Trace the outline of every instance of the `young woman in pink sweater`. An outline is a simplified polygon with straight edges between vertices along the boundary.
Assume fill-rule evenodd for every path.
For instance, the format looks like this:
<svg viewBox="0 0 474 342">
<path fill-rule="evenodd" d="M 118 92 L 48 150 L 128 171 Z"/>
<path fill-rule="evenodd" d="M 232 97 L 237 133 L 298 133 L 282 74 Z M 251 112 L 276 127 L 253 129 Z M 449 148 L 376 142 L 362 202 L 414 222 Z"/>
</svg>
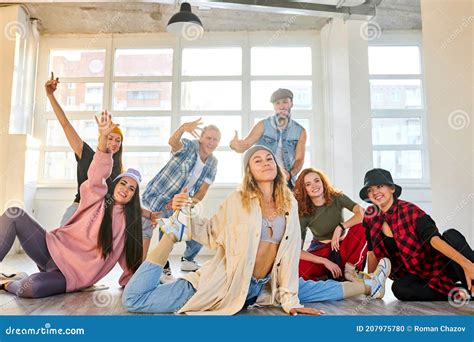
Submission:
<svg viewBox="0 0 474 342">
<path fill-rule="evenodd" d="M 115 178 L 111 187 L 107 186 L 106 181 L 111 173 L 113 165 L 112 153 L 107 149 L 107 136 L 117 125 L 113 124 L 110 116 L 103 112 L 100 120 L 96 118 L 99 129 L 99 139 L 98 148 L 88 171 L 88 179 L 80 187 L 81 201 L 77 210 L 65 226 L 48 232 L 24 211 L 18 208 L 8 208 L 0 218 L 0 261 L 2 261 L 11 248 L 17 236 L 27 255 L 44 271 L 24 277 L 0 278 L 0 288 L 21 297 L 37 298 L 74 291 L 89 287 L 109 273 L 118 261 L 124 271 L 119 281 L 120 285 L 124 286 L 142 262 L 142 234 L 140 198 L 138 185 L 141 179 L 140 172 L 130 169 Z"/>
</svg>

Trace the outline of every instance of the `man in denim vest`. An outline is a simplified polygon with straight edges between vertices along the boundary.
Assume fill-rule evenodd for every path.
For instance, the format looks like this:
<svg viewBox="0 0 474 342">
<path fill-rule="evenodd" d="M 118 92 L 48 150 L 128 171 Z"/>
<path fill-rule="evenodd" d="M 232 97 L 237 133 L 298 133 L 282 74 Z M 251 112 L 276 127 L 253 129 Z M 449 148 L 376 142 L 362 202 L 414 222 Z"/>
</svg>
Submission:
<svg viewBox="0 0 474 342">
<path fill-rule="evenodd" d="M 237 130 L 234 137 L 230 143 L 230 147 L 238 153 L 242 153 L 255 144 L 263 145 L 271 149 L 275 156 L 278 164 L 285 174 L 290 188 L 294 186 L 296 178 L 304 163 L 306 138 L 307 138 L 305 129 L 298 123 L 291 119 L 291 109 L 293 106 L 293 94 L 290 90 L 280 88 L 273 93 L 270 100 L 274 108 L 275 114 L 257 123 L 252 129 L 246 138 L 242 139 L 238 139 Z"/>
<path fill-rule="evenodd" d="M 186 188 L 194 203 L 200 202 L 215 179 L 217 168 L 217 159 L 213 154 L 219 143 L 221 135 L 219 128 L 211 124 L 201 129 L 201 119 L 185 123 L 178 128 L 169 139 L 169 144 L 171 148 L 172 157 L 154 178 L 148 183 L 142 196 L 142 203 L 153 212 L 161 212 L 161 217 L 166 218 L 172 216 L 171 202 L 172 198 Z M 181 260 L 181 271 L 195 271 L 200 267 L 194 259 L 203 246 L 194 240 L 186 241 L 186 249 Z M 150 237 L 144 240 L 148 248 L 152 234 L 151 221 L 146 219 L 143 222 L 144 237 Z M 174 281 L 168 261 L 162 273 L 161 282 L 166 283 Z M 187 132 L 197 139 L 191 140 L 182 138 L 183 132 Z"/>
</svg>

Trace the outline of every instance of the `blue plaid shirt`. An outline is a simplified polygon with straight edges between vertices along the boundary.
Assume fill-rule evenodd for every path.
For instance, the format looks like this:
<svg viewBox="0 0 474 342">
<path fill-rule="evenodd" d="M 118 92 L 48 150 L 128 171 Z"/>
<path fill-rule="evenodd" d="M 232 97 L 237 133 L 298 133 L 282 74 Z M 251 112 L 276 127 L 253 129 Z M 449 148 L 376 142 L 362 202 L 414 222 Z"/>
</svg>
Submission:
<svg viewBox="0 0 474 342">
<path fill-rule="evenodd" d="M 168 162 L 152 180 L 148 184 L 142 196 L 142 203 L 152 211 L 162 211 L 167 212 L 164 208 L 172 199 L 177 194 L 182 191 L 190 176 L 199 155 L 199 140 L 191 140 L 183 138 L 181 140 L 183 147 L 178 151 L 174 152 L 172 157 Z M 217 169 L 217 159 L 211 154 L 207 159 L 204 167 L 198 179 L 191 189 L 189 189 L 190 196 L 194 196 L 204 182 L 210 184 L 214 181 Z M 164 217 L 170 216 L 164 213 Z"/>
</svg>

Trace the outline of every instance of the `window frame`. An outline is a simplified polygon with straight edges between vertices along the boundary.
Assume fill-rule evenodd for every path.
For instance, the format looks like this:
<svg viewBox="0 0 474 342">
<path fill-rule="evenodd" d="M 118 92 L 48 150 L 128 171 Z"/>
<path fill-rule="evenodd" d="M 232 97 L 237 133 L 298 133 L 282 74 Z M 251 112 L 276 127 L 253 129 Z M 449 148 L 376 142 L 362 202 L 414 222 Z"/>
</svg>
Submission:
<svg viewBox="0 0 474 342">
<path fill-rule="evenodd" d="M 320 66 L 316 64 L 320 51 L 317 39 L 310 35 L 301 35 L 301 32 L 288 33 L 269 44 L 268 33 L 254 33 L 225 32 L 208 34 L 198 41 L 189 41 L 177 39 L 167 34 L 139 35 L 132 34 L 116 35 L 100 35 L 92 39 L 90 35 L 77 35 L 71 40 L 69 35 L 41 37 L 37 88 L 38 100 L 35 107 L 35 134 L 42 142 L 40 152 L 38 172 L 38 186 L 43 187 L 76 187 L 76 181 L 61 179 L 44 179 L 45 152 L 71 152 L 70 147 L 46 146 L 47 128 L 47 120 L 56 120 L 54 113 L 46 111 L 46 98 L 43 84 L 49 77 L 49 50 L 54 49 L 105 49 L 105 69 L 103 77 L 75 77 L 61 78 L 61 82 L 103 82 L 103 106 L 111 111 L 115 117 L 146 117 L 167 116 L 171 118 L 171 134 L 179 127 L 182 116 L 207 115 L 241 115 L 242 132 L 248 133 L 252 127 L 255 118 L 273 114 L 270 102 L 267 110 L 251 110 L 251 80 L 311 80 L 312 110 L 293 110 L 294 118 L 309 120 L 310 128 L 313 136 L 317 136 L 316 113 L 321 111 L 320 105 L 315 99 L 320 98 L 321 82 L 319 75 Z M 181 110 L 181 83 L 187 81 L 203 81 L 205 80 L 240 80 L 242 89 L 241 110 L 207 110 L 203 111 Z M 311 51 L 311 75 L 305 76 L 278 75 L 266 76 L 252 76 L 250 61 L 251 48 L 260 46 L 283 47 L 309 47 Z M 242 51 L 242 76 L 182 76 L 181 56 L 184 48 L 218 48 L 221 47 L 240 47 Z M 171 110 L 113 110 L 113 82 L 138 81 L 171 81 Z M 173 54 L 172 76 L 114 76 L 113 64 L 115 49 L 139 49 L 142 48 L 172 48 Z M 170 152 L 169 146 L 132 146 L 124 144 L 124 152 Z M 96 111 L 66 111 L 69 120 L 91 120 Z M 310 156 L 309 164 L 315 164 L 315 152 L 321 148 L 322 140 L 316 146 L 314 138 L 306 148 Z M 235 183 L 215 183 L 212 187 L 233 188 L 241 181 L 237 179 Z M 216 151 L 231 151 L 227 141 L 222 141 Z"/>
<path fill-rule="evenodd" d="M 369 47 L 386 46 L 401 46 L 414 46 L 418 47 L 420 59 L 420 74 L 377 74 L 371 75 L 369 72 L 369 81 L 378 79 L 391 80 L 398 80 L 413 79 L 420 80 L 421 84 L 422 108 L 418 109 L 373 109 L 371 104 L 371 119 L 378 118 L 416 118 L 420 120 L 421 128 L 421 144 L 417 145 L 413 144 L 403 145 L 374 145 L 371 138 L 372 152 L 377 151 L 400 151 L 417 150 L 421 151 L 422 157 L 422 177 L 418 179 L 402 178 L 398 178 L 394 177 L 394 181 L 402 185 L 406 185 L 410 187 L 424 187 L 429 186 L 431 178 L 430 175 L 429 161 L 428 138 L 427 115 L 425 77 L 423 59 L 423 52 L 421 34 L 417 33 L 391 32 L 384 33 L 380 38 L 369 42 Z"/>
</svg>

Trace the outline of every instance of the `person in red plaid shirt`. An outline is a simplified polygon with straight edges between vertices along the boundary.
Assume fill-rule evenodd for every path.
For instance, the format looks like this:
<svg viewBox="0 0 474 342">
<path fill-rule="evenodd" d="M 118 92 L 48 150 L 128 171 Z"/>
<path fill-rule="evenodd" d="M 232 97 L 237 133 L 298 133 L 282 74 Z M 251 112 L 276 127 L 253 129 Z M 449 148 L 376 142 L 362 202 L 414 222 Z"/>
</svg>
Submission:
<svg viewBox="0 0 474 342">
<path fill-rule="evenodd" d="M 381 258 L 388 257 L 392 264 L 392 271 L 390 277 L 393 281 L 392 290 L 396 298 L 407 301 L 426 301 L 447 300 L 449 296 L 458 295 L 460 291 L 456 288 L 458 282 L 462 283 L 462 287 L 472 291 L 472 282 L 474 278 L 474 252 L 460 232 L 454 229 L 449 229 L 441 235 L 433 219 L 415 204 L 399 199 L 402 189 L 399 185 L 395 184 L 389 171 L 382 169 L 373 169 L 366 173 L 363 187 L 360 192 L 361 199 L 374 205 L 368 207 L 364 214 L 363 225 L 366 231 L 368 246 L 368 271 L 372 272 Z M 464 291 L 466 297 L 470 295 Z"/>
</svg>

